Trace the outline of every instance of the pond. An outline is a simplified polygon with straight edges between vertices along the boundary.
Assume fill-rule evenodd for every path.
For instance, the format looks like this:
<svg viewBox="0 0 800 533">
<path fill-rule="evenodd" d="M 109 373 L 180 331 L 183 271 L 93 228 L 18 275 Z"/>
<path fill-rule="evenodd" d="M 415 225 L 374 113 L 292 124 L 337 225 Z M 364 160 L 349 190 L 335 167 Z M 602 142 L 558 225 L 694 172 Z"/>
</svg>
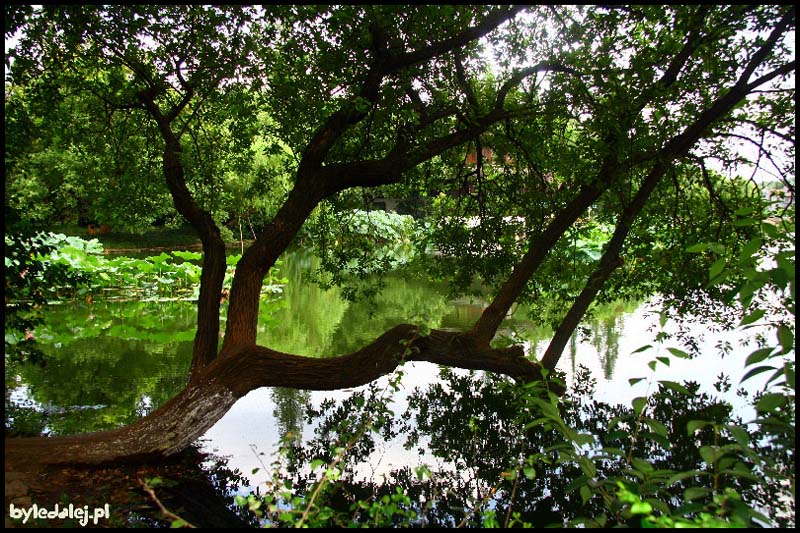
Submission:
<svg viewBox="0 0 800 533">
<path fill-rule="evenodd" d="M 45 323 L 36 333 L 45 363 L 21 365 L 11 400 L 34 410 L 45 433 L 60 435 L 108 429 L 127 424 L 155 409 L 181 390 L 191 357 L 196 312 L 192 301 L 94 301 L 53 305 L 47 310 Z M 424 322 L 432 328 L 468 329 L 476 321 L 487 302 L 447 299 L 445 286 L 397 273 L 387 277 L 378 304 L 345 301 L 337 289 L 324 291 L 303 276 L 318 263 L 310 254 L 297 252 L 284 259 L 280 274 L 288 280 L 281 293 L 269 294 L 261 303 L 258 341 L 280 351 L 321 357 L 350 352 L 366 344 L 391 327 L 402 322 Z M 630 405 L 631 398 L 654 392 L 654 373 L 648 365 L 656 355 L 669 355 L 666 346 L 680 346 L 674 342 L 658 349 L 635 353 L 643 345 L 652 344 L 661 327 L 656 303 L 618 303 L 602 306 L 571 340 L 558 366 L 571 384 L 584 366 L 597 381 L 594 400 Z M 314 392 L 262 387 L 243 398 L 202 438 L 202 448 L 227 459 L 228 468 L 242 472 L 246 480 L 239 490 L 244 494 L 265 481 L 265 467 L 282 438 L 292 433 L 311 441 L 318 422 L 305 417 L 307 406 L 320 410 L 326 399 L 346 400 L 354 391 Z M 672 357 L 668 368 L 659 363 L 658 378 L 681 382 L 688 379 L 699 382 L 701 391 L 719 395 L 713 386 L 721 374 L 728 375 L 733 386 L 724 397 L 739 407 L 744 403 L 735 393 L 747 352 L 736 333 L 719 331 L 707 322 L 692 325 L 700 356 L 690 360 Z M 391 435 L 378 444 L 356 471 L 364 479 L 378 480 L 401 468 L 444 461 L 427 452 L 428 437 L 422 437 L 419 446 L 406 448 L 398 435 Z M 402 419 L 411 395 L 446 381 L 440 368 L 430 363 L 406 363 L 401 388 L 393 398 L 392 410 Z M 521 306 L 503 324 L 498 334 L 523 343 L 528 354 L 543 354 L 552 331 L 532 321 Z M 444 371 L 449 378 L 467 375 L 468 371 Z M 725 345 L 733 347 L 732 353 L 721 357 Z M 647 378 L 633 386 L 628 385 L 631 378 Z M 389 378 L 382 378 L 377 385 L 383 388 Z M 760 384 L 753 379 L 751 389 Z"/>
</svg>

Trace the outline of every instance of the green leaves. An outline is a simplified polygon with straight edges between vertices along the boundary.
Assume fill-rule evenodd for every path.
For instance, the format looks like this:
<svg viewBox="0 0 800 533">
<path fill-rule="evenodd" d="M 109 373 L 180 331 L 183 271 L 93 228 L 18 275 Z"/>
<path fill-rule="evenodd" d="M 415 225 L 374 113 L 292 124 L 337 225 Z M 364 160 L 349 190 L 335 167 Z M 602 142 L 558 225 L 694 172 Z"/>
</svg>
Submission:
<svg viewBox="0 0 800 533">
<path fill-rule="evenodd" d="M 709 284 L 719 280 L 717 279 L 724 269 L 726 264 L 726 260 L 724 258 L 720 258 L 714 262 L 711 266 L 709 270 Z"/>
<path fill-rule="evenodd" d="M 671 390 L 680 394 L 690 396 L 693 394 L 686 387 L 678 383 L 673 381 L 663 380 L 659 380 L 659 383 L 669 390 Z"/>
<path fill-rule="evenodd" d="M 673 347 L 668 347 L 667 349 L 673 356 L 678 357 L 684 359 L 691 359 L 690 355 L 684 351 Z"/>
<path fill-rule="evenodd" d="M 647 397 L 637 397 L 632 400 L 632 404 L 635 416 L 639 416 L 643 411 L 647 403 Z"/>
<path fill-rule="evenodd" d="M 59 295 L 73 297 L 79 292 L 107 296 L 133 296 L 140 298 L 170 297 L 175 298 L 194 298 L 200 281 L 201 267 L 193 262 L 203 258 L 200 252 L 181 251 L 165 252 L 145 258 L 131 258 L 122 256 L 110 257 L 99 255 L 103 248 L 96 240 L 86 241 L 78 237 L 44 233 L 37 237 L 55 248 L 45 254 L 35 254 L 35 260 L 45 269 L 67 267 L 83 279 L 81 283 L 54 284 L 47 289 Z M 225 281 L 228 286 L 231 281 L 234 268 L 241 255 L 226 256 L 226 262 L 230 268 Z M 273 267 L 267 277 L 267 282 L 275 282 L 277 278 L 277 269 Z M 14 260 L 7 257 L 7 263 Z M 182 260 L 176 262 L 173 258 Z"/>
<path fill-rule="evenodd" d="M 707 426 L 712 425 L 712 423 L 707 421 L 701 420 L 692 420 L 687 423 L 687 433 L 692 436 L 697 430 Z"/>
<path fill-rule="evenodd" d="M 786 354 L 794 349 L 794 334 L 792 330 L 788 325 L 784 324 L 780 324 L 777 328 L 776 332 L 778 340 L 781 346 L 782 350 L 781 354 Z"/>
<path fill-rule="evenodd" d="M 756 405 L 759 412 L 765 413 L 769 413 L 787 404 L 787 400 L 783 394 L 777 393 L 767 393 L 757 400 Z"/>
</svg>

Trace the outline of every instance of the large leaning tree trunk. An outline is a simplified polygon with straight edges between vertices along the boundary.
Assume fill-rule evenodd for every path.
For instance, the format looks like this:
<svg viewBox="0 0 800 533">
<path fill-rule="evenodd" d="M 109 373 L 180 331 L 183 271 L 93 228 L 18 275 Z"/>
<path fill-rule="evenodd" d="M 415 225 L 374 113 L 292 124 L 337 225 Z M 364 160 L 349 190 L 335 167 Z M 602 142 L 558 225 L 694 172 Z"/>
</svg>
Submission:
<svg viewBox="0 0 800 533">
<path fill-rule="evenodd" d="M 295 186 L 274 219 L 266 226 L 239 261 L 233 281 L 223 346 L 218 348 L 219 294 L 224 273 L 224 249 L 214 220 L 194 202 L 183 178 L 179 139 L 170 126 L 191 97 L 191 85 L 186 85 L 186 98 L 164 113 L 146 91 L 139 94 L 140 101 L 158 125 L 165 143 L 164 173 L 177 210 L 190 221 L 202 238 L 204 254 L 197 333 L 190 377 L 185 389 L 162 407 L 135 423 L 116 430 L 66 437 L 6 440 L 6 469 L 25 463 L 99 463 L 140 457 L 167 456 L 183 449 L 213 426 L 239 398 L 258 387 L 277 386 L 313 390 L 338 389 L 368 384 L 408 361 L 426 361 L 455 367 L 501 373 L 522 381 L 541 380 L 543 366 L 553 369 L 566 342 L 591 301 L 620 262 L 618 257 L 628 232 L 667 169 L 683 157 L 718 122 L 723 119 L 756 88 L 794 69 L 794 62 L 777 67 L 750 80 L 781 34 L 794 23 L 792 10 L 750 58 L 735 83 L 722 89 L 693 121 L 655 150 L 621 156 L 622 137 L 610 131 L 604 139 L 604 154 L 595 173 L 528 243 L 527 250 L 472 330 L 460 333 L 433 330 L 423 335 L 415 324 L 397 324 L 368 345 L 350 354 L 319 358 L 279 352 L 256 344 L 259 295 L 265 275 L 288 246 L 312 211 L 322 200 L 351 187 L 372 187 L 399 182 L 406 171 L 452 148 L 461 146 L 498 122 L 529 117 L 531 112 L 506 109 L 506 98 L 514 86 L 533 74 L 553 72 L 578 78 L 586 75 L 564 66 L 548 63 L 521 70 L 497 90 L 493 101 L 454 130 L 419 143 L 399 142 L 381 158 L 342 162 L 326 162 L 331 151 L 349 129 L 368 117 L 369 107 L 379 105 L 385 79 L 420 64 L 456 52 L 514 16 L 518 8 L 496 10 L 483 21 L 452 36 L 408 52 L 389 45 L 381 27 L 370 28 L 373 60 L 357 91 L 358 106 L 345 102 L 315 130 L 299 162 Z M 489 346 L 502 320 L 563 234 L 600 198 L 634 168 L 641 172 L 636 195 L 621 211 L 616 230 L 583 291 L 557 331 L 541 365 L 525 357 L 521 346 L 499 349 Z M 638 113 L 653 99 L 670 90 L 700 43 L 692 37 L 665 66 L 662 76 L 643 90 L 631 109 Z M 402 125 L 405 139 L 436 121 L 460 116 L 462 111 L 427 108 L 420 98 L 413 98 L 418 106 L 417 122 Z M 624 132 L 633 117 L 630 108 L 614 119 Z"/>
</svg>

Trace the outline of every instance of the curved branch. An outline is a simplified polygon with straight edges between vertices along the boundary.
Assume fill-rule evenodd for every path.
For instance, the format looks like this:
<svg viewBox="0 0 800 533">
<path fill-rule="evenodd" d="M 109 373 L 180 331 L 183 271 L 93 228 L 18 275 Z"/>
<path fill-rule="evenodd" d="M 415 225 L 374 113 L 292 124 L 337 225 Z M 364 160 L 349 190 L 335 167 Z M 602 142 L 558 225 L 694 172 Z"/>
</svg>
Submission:
<svg viewBox="0 0 800 533">
<path fill-rule="evenodd" d="M 653 88 L 668 88 L 676 82 L 679 74 L 689 59 L 702 42 L 701 36 L 696 28 L 703 26 L 705 17 L 709 10 L 709 6 L 700 6 L 696 15 L 696 21 L 697 25 L 690 33 L 682 49 L 672 60 L 662 76 L 654 85 Z"/>
<path fill-rule="evenodd" d="M 705 187 L 709 193 L 710 198 L 721 208 L 723 212 L 729 214 L 733 211 L 727 206 L 722 198 L 714 188 L 713 184 L 711 181 L 709 173 L 703 158 L 689 155 L 689 157 L 697 162 L 700 168 L 703 181 Z"/>
<path fill-rule="evenodd" d="M 176 209 L 192 226 L 200 237 L 203 247 L 203 259 L 198 302 L 198 329 L 195 337 L 190 375 L 190 380 L 194 380 L 198 370 L 209 364 L 217 355 L 218 348 L 220 319 L 219 315 L 220 297 L 226 269 L 224 244 L 218 227 L 210 214 L 198 206 L 186 184 L 183 165 L 180 160 L 182 149 L 179 139 L 172 130 L 170 116 L 164 116 L 150 94 L 140 93 L 139 98 L 156 122 L 158 126 L 165 144 L 163 156 L 163 173 Z"/>
<path fill-rule="evenodd" d="M 437 42 L 417 50 L 397 55 L 393 55 L 386 47 L 386 38 L 377 27 L 372 27 L 374 62 L 367 73 L 357 96 L 373 104 L 378 100 L 380 85 L 385 76 L 434 58 L 462 47 L 484 36 L 523 9 L 522 5 L 506 9 L 499 9 L 490 13 L 481 23 L 466 29 L 454 36 Z M 348 128 L 362 120 L 368 113 L 364 110 L 359 110 L 353 102 L 346 102 L 339 110 L 330 115 L 323 125 L 317 129 L 303 154 L 299 170 L 299 174 L 309 174 L 320 168 L 330 150 Z"/>
<path fill-rule="evenodd" d="M 516 71 L 503 85 L 498 92 L 495 102 L 495 109 L 502 109 L 505 103 L 506 98 L 511 89 L 522 82 L 522 80 L 531 75 L 541 72 L 561 72 L 571 74 L 580 77 L 581 73 L 574 69 L 558 63 L 546 62 L 541 62 L 539 64 Z"/>
<path fill-rule="evenodd" d="M 789 29 L 793 24 L 795 19 L 795 6 L 791 6 L 785 13 L 781 19 L 775 26 L 765 42 L 756 52 L 745 67 L 743 72 L 740 77 L 740 83 L 746 84 L 750 77 L 765 60 L 775 47 L 780 39 Z M 747 86 L 751 89 L 762 83 L 757 80 Z M 790 65 L 794 65 L 794 60 Z"/>
<path fill-rule="evenodd" d="M 766 157 L 779 174 L 783 175 L 783 170 L 774 159 L 771 152 L 766 148 L 764 147 L 763 143 L 755 140 L 749 137 L 733 133 L 724 133 L 722 132 L 717 134 L 717 136 L 741 140 L 741 141 L 749 143 L 753 145 L 757 148 L 760 159 L 761 155 Z M 760 166 L 759 162 L 756 162 L 752 165 L 758 169 Z M 763 142 L 763 132 L 762 134 L 762 140 Z"/>
<path fill-rule="evenodd" d="M 741 117 L 734 117 L 729 120 L 729 122 L 736 122 L 746 124 L 748 124 L 757 130 L 762 130 L 791 144 L 796 145 L 796 138 L 780 132 L 768 126 L 761 124 L 754 120 Z"/>
<path fill-rule="evenodd" d="M 426 361 L 468 369 L 497 372 L 525 381 L 542 380 L 541 367 L 522 356 L 522 348 L 493 349 L 482 344 L 469 333 L 435 331 L 420 337 L 418 327 L 408 324 L 401 324 L 391 329 L 367 346 L 353 353 L 327 358 L 312 358 L 282 353 L 255 345 L 241 347 L 228 355 L 214 360 L 180 394 L 146 417 L 129 426 L 116 430 L 65 437 L 6 439 L 6 469 L 22 465 L 72 463 L 94 464 L 113 461 L 123 457 L 168 456 L 183 449 L 205 433 L 242 397 L 251 391 L 262 387 L 275 386 L 317 390 L 330 390 L 363 385 L 391 372 L 404 361 Z M 560 395 L 564 389 L 558 382 L 550 382 L 549 388 Z"/>
<path fill-rule="evenodd" d="M 466 29 L 454 36 L 434 43 L 421 49 L 399 55 L 390 59 L 385 66 L 387 74 L 403 68 L 424 62 L 464 46 L 484 36 L 505 22 L 511 19 L 524 9 L 524 6 L 513 6 L 496 10 L 488 14 L 482 22 L 472 27 Z"/>
</svg>

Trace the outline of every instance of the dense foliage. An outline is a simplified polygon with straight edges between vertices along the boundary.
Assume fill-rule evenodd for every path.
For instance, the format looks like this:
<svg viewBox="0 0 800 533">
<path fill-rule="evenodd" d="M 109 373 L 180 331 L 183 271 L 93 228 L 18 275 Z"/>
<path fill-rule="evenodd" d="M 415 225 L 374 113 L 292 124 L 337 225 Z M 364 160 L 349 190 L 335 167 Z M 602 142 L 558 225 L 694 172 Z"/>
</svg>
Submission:
<svg viewBox="0 0 800 533">
<path fill-rule="evenodd" d="M 516 432 L 538 431 L 551 447 L 520 450 L 519 462 L 491 474 L 518 495 L 523 476 L 536 482 L 536 471 L 567 472 L 584 508 L 564 517 L 564 524 L 622 524 L 641 514 L 649 525 L 750 524 L 764 495 L 747 484 L 754 477 L 793 485 L 793 399 L 794 280 L 795 8 L 781 5 L 509 6 L 284 5 L 274 6 L 45 6 L 6 6 L 5 221 L 12 232 L 49 229 L 60 222 L 142 231 L 150 225 L 190 224 L 202 243 L 202 256 L 166 254 L 149 259 L 100 259 L 94 244 L 58 237 L 55 251 L 41 238 L 6 237 L 7 292 L 27 300 L 12 315 L 19 333 L 11 342 L 30 341 L 31 312 L 52 293 L 87 282 L 95 288 L 123 285 L 132 293 L 158 297 L 196 289 L 197 318 L 188 383 L 168 408 L 146 417 L 136 426 L 101 435 L 81 455 L 100 462 L 144 453 L 169 454 L 186 447 L 249 390 L 291 382 L 295 388 L 344 388 L 371 383 L 409 359 L 507 375 L 525 384 L 512 388 Z M 668 317 L 679 321 L 690 312 L 746 327 L 764 320 L 777 332 L 746 359 L 751 375 L 770 372 L 768 387 L 755 403 L 766 448 L 754 452 L 748 430 L 677 382 L 660 384 L 687 401 L 637 399 L 614 419 L 623 437 L 582 433 L 583 418 L 558 403 L 552 371 L 581 320 L 600 301 L 661 293 Z M 282 253 L 303 237 L 321 252 L 316 278 L 348 299 L 369 298 L 382 288 L 381 276 L 401 263 L 411 263 L 431 280 L 449 282 L 452 294 L 490 293 L 491 301 L 468 332 L 439 331 L 417 316 L 389 325 L 362 349 L 323 360 L 279 352 L 259 335 L 259 305 Z M 540 362 L 524 358 L 523 346 L 491 344 L 505 316 L 521 301 L 555 331 Z M 324 524 L 334 516 L 314 505 L 350 448 L 376 424 L 379 408 L 328 457 L 324 478 L 307 494 L 293 494 L 286 522 Z M 687 422 L 689 433 L 702 432 L 687 463 L 673 470 L 658 465 L 683 424 L 657 416 L 659 409 L 706 410 L 715 412 Z M 30 447 L 45 464 L 78 453 L 71 439 L 53 439 L 39 448 L 12 441 L 10 454 L 22 461 Z M 494 488 L 484 487 L 461 521 L 480 515 L 484 525 L 500 523 Z M 379 523 L 404 509 L 408 496 L 395 491 L 379 504 L 359 508 Z M 224 241 L 253 237 L 232 271 Z M 415 218 L 368 211 L 382 200 Z M 674 356 L 692 355 L 691 346 L 666 348 Z M 477 427 L 461 417 L 461 432 Z M 668 361 L 660 351 L 652 367 Z"/>
</svg>

